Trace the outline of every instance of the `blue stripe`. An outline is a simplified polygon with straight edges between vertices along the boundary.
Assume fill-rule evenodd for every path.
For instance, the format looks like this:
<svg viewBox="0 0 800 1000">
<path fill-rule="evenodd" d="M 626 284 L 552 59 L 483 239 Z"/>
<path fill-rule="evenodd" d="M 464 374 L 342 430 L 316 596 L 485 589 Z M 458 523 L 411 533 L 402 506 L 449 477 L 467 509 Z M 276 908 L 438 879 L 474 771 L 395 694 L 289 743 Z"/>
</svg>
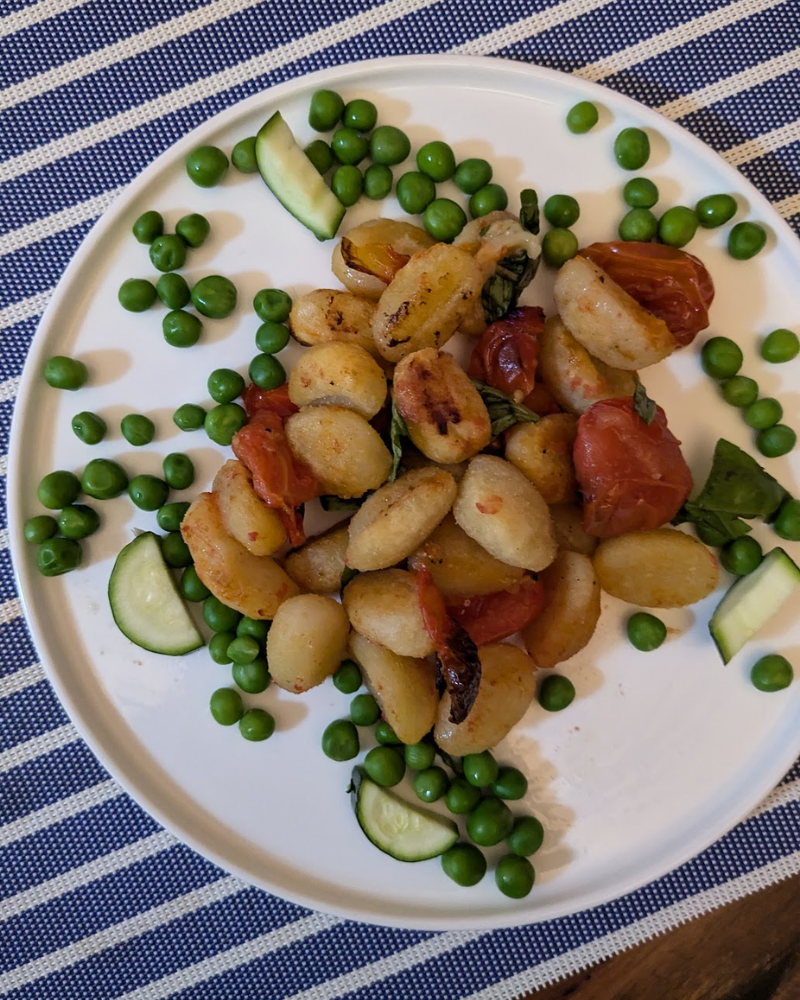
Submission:
<svg viewBox="0 0 800 1000">
<path fill-rule="evenodd" d="M 0 658 L 0 677 L 8 676 L 18 670 L 38 661 L 39 657 L 31 638 L 25 619 L 21 617 L 0 625 L 0 645 L 5 653 Z M 6 715 L 6 698 L 2 704 L 4 709 L 0 713 L 0 720 L 4 717 L 13 718 Z M 0 491 L 4 490 L 5 482 L 3 479 L 0 483 Z"/>
<path fill-rule="evenodd" d="M 45 733 L 68 722 L 68 718 L 48 682 L 44 680 L 36 684 L 14 693 L 3 699 L 3 713 L 15 720 L 15 726 L 0 731 L 0 752 L 4 751 Z"/>
<path fill-rule="evenodd" d="M 0 257 L 0 309 L 28 297 L 51 288 L 58 282 L 66 267 L 89 232 L 95 220 L 88 220 L 66 229 L 58 231 L 43 239 Z"/>
<path fill-rule="evenodd" d="M 7 549 L 0 551 L 0 601 L 7 601 L 17 596 L 16 585 L 10 550 Z M 0 517 L 0 527 L 3 526 L 1 522 L 5 520 L 5 515 Z M 2 502 L 2 495 L 0 492 L 0 502 Z M 0 670 L 0 675 L 2 675 L 2 670 Z"/>
<path fill-rule="evenodd" d="M 41 317 L 37 315 L 2 328 L 3 336 L 3 349 L 0 353 L 0 382 L 11 378 L 20 376 L 27 358 L 31 342 Z"/>
<path fill-rule="evenodd" d="M 766 154 L 741 165 L 738 170 L 771 201 L 777 201 L 783 198 L 800 193 L 800 139 L 777 151 Z"/>
</svg>

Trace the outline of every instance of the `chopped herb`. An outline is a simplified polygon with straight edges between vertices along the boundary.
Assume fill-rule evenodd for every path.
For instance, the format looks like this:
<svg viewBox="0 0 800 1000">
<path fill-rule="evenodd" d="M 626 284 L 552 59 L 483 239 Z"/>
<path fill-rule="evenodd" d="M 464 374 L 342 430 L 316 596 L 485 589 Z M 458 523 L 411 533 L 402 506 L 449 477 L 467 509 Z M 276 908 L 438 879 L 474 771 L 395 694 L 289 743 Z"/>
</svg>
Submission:
<svg viewBox="0 0 800 1000">
<path fill-rule="evenodd" d="M 324 511 L 330 512 L 351 511 L 359 508 L 364 498 L 348 499 L 341 498 L 333 495 L 323 495 L 318 498 Z"/>
<path fill-rule="evenodd" d="M 507 315 L 516 305 L 521 293 L 534 278 L 540 259 L 532 260 L 523 248 L 498 261 L 495 271 L 486 281 L 482 290 L 482 302 L 486 323 L 491 323 Z"/>
<path fill-rule="evenodd" d="M 633 396 L 633 409 L 642 420 L 649 426 L 652 422 L 656 414 L 656 403 L 648 396 L 645 388 L 637 376 L 634 376 L 635 390 Z"/>
<path fill-rule="evenodd" d="M 349 567 L 345 567 L 341 574 L 340 581 L 340 588 L 343 589 L 353 578 L 359 574 L 358 570 Z"/>
<path fill-rule="evenodd" d="M 393 462 L 388 481 L 392 482 L 396 480 L 403 452 L 402 443 L 402 439 L 409 436 L 407 426 L 404 419 L 397 410 L 394 399 L 392 399 L 392 405 L 390 431 L 390 445 L 393 458 Z"/>
<path fill-rule="evenodd" d="M 471 379 L 472 384 L 476 387 L 488 411 L 491 422 L 491 431 L 493 439 L 500 435 L 503 431 L 517 423 L 535 423 L 539 421 L 539 416 L 523 404 L 515 402 L 509 395 L 478 380 Z"/>
<path fill-rule="evenodd" d="M 537 192 L 532 189 L 525 189 L 520 192 L 521 207 L 519 216 L 520 222 L 525 229 L 533 234 L 538 235 L 540 228 L 540 219 L 538 197 Z"/>
</svg>

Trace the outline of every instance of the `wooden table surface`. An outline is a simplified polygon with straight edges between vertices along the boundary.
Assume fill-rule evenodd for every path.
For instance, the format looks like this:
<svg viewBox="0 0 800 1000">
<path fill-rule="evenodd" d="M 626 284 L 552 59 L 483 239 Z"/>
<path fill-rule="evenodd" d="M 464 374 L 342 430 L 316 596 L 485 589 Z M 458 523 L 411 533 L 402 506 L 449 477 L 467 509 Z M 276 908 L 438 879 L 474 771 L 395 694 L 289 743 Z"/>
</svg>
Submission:
<svg viewBox="0 0 800 1000">
<path fill-rule="evenodd" d="M 530 993 L 519 1000 L 800 1000 L 800 878 L 794 878 L 724 906 L 592 968 L 538 991 Z"/>
</svg>

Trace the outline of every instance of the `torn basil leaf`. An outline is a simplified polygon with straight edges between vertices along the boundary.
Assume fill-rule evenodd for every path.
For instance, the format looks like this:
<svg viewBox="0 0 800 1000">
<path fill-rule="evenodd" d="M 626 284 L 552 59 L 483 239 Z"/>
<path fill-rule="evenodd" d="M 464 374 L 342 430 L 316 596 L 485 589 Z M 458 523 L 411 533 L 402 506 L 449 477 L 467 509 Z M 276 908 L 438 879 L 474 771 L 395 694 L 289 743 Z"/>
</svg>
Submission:
<svg viewBox="0 0 800 1000">
<path fill-rule="evenodd" d="M 393 462 L 389 476 L 388 481 L 392 482 L 396 480 L 403 452 L 402 439 L 409 437 L 406 423 L 404 419 L 397 410 L 394 399 L 392 399 L 392 404 L 390 430 L 390 446 L 393 458 Z"/>
<path fill-rule="evenodd" d="M 472 384 L 476 387 L 486 407 L 490 417 L 492 438 L 499 436 L 502 432 L 517 423 L 535 423 L 539 421 L 539 416 L 523 404 L 515 402 L 511 396 L 476 379 L 471 379 Z"/>
<path fill-rule="evenodd" d="M 520 222 L 525 229 L 533 234 L 538 235 L 540 230 L 540 218 L 538 197 L 537 192 L 533 189 L 523 189 L 520 194 L 521 207 L 519 216 Z"/>
<path fill-rule="evenodd" d="M 633 408 L 635 413 L 649 426 L 652 422 L 656 414 L 656 403 L 648 396 L 645 388 L 636 374 L 634 377 L 635 388 L 633 396 Z"/>
<path fill-rule="evenodd" d="M 535 275 L 540 257 L 533 261 L 523 248 L 499 260 L 494 273 L 486 281 L 482 290 L 482 304 L 487 325 L 504 317 L 515 307 L 522 292 L 532 280 Z"/>
</svg>

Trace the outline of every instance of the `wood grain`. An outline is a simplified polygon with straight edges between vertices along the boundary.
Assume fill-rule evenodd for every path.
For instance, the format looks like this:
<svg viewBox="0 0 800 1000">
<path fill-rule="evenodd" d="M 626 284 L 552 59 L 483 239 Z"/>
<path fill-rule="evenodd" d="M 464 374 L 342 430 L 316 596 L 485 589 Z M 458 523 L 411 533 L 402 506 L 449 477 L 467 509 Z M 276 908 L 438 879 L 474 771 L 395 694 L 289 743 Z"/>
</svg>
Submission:
<svg viewBox="0 0 800 1000">
<path fill-rule="evenodd" d="M 718 909 L 605 962 L 551 986 L 528 994 L 519 1000 L 800 1000 L 800 880 L 795 877 Z"/>
</svg>

